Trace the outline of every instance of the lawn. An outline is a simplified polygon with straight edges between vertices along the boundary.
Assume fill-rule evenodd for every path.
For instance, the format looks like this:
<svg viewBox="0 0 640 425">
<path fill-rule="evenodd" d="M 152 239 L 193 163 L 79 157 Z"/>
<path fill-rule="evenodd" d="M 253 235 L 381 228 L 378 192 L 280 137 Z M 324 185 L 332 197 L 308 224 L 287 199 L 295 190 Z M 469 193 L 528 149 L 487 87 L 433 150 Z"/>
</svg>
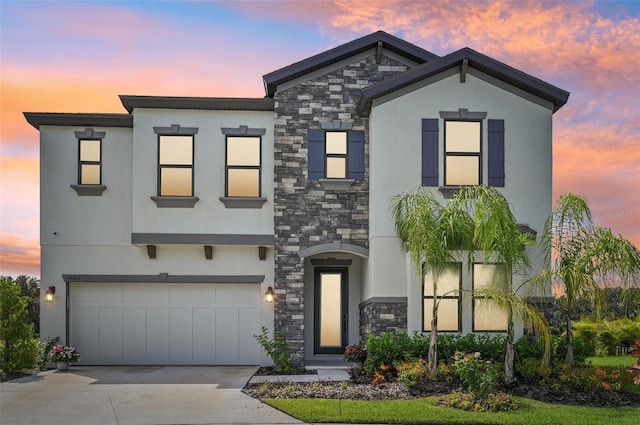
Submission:
<svg viewBox="0 0 640 425">
<path fill-rule="evenodd" d="M 586 359 L 587 363 L 597 367 L 608 367 L 625 368 L 630 366 L 638 360 L 630 355 L 622 355 L 620 356 L 599 356 L 589 357 Z"/>
<path fill-rule="evenodd" d="M 341 423 L 444 424 L 547 425 L 557 424 L 570 425 L 589 425 L 598 424 L 637 425 L 640 414 L 640 408 L 599 408 L 550 404 L 523 398 L 516 398 L 522 405 L 517 411 L 492 413 L 484 412 L 469 412 L 451 408 L 435 406 L 440 397 L 436 396 L 420 399 L 404 400 L 370 401 L 316 399 L 266 399 L 261 401 L 305 422 L 323 423 Z"/>
</svg>

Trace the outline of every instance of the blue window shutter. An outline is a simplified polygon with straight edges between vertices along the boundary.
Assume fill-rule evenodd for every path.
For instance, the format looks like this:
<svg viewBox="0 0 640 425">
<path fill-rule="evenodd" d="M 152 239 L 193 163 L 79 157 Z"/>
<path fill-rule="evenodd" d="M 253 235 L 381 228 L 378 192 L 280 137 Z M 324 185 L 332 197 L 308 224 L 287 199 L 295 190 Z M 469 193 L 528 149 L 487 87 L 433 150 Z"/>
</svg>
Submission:
<svg viewBox="0 0 640 425">
<path fill-rule="evenodd" d="M 504 126 L 504 120 L 489 119 L 488 122 L 488 186 L 505 187 L 505 163 Z"/>
<path fill-rule="evenodd" d="M 325 131 L 320 129 L 308 129 L 308 180 L 318 180 L 325 177 Z"/>
<path fill-rule="evenodd" d="M 348 178 L 356 180 L 364 180 L 365 176 L 365 151 L 364 147 L 365 137 L 364 131 L 350 131 L 347 133 L 348 149 Z"/>
<path fill-rule="evenodd" d="M 439 133 L 438 124 L 439 119 L 422 119 L 422 185 L 427 186 L 438 186 L 439 161 L 438 158 L 439 153 L 438 144 L 438 137 Z"/>
</svg>

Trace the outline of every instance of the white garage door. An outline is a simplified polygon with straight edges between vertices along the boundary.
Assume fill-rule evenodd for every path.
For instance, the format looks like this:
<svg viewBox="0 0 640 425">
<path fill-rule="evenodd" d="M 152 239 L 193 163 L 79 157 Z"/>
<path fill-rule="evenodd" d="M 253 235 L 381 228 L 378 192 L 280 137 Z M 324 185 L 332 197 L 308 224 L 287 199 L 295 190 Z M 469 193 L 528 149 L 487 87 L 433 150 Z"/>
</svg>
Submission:
<svg viewBox="0 0 640 425">
<path fill-rule="evenodd" d="M 70 287 L 70 343 L 80 351 L 82 358 L 81 364 L 106 365 L 130 364 L 161 365 L 255 365 L 260 363 L 260 349 L 253 336 L 260 333 L 260 286 L 256 284 L 114 283 L 74 283 Z"/>
</svg>

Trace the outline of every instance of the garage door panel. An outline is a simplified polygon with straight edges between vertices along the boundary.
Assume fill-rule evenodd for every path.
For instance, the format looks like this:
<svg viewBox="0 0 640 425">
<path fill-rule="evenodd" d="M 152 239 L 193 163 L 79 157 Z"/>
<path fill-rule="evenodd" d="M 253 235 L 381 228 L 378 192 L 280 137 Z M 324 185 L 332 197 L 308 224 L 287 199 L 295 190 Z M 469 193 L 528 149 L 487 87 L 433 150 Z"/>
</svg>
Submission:
<svg viewBox="0 0 640 425">
<path fill-rule="evenodd" d="M 146 355 L 146 339 L 139 336 L 146 334 L 146 309 L 142 307 L 123 308 L 123 319 L 126 324 L 123 328 L 123 359 L 125 363 L 135 364 L 140 363 L 144 363 Z"/>
<path fill-rule="evenodd" d="M 259 325 L 259 313 L 257 308 L 238 308 L 238 344 L 240 361 L 245 364 L 259 364 L 260 362 L 259 352 L 253 349 L 256 343 L 254 336 L 260 333 Z"/>
<path fill-rule="evenodd" d="M 74 344 L 77 348 L 82 347 L 81 355 L 83 359 L 93 359 L 98 358 L 99 352 L 99 310 L 92 307 L 88 307 L 84 308 L 78 308 L 74 311 L 76 316 L 76 324 L 74 327 Z"/>
<path fill-rule="evenodd" d="M 179 304 L 183 303 L 191 305 L 200 305 L 213 303 L 214 297 L 214 288 L 207 285 L 189 284 L 180 284 L 170 288 L 170 302 L 173 304 Z"/>
<path fill-rule="evenodd" d="M 98 304 L 115 303 L 117 304 L 122 302 L 122 287 L 120 284 L 116 284 L 112 287 L 100 284 L 86 284 L 82 286 L 82 291 L 78 291 L 78 293 L 74 295 L 74 301 L 83 304 Z"/>
<path fill-rule="evenodd" d="M 260 285 L 214 284 L 177 284 L 109 283 L 87 284 L 73 282 L 71 286 L 70 341 L 81 352 L 84 364 L 260 364 L 260 349 L 253 336 L 260 332 Z"/>
<path fill-rule="evenodd" d="M 216 325 L 215 330 L 216 360 L 222 364 L 228 364 L 224 359 L 236 359 L 239 357 L 238 344 L 238 333 L 237 312 L 237 308 L 216 308 Z"/>
<path fill-rule="evenodd" d="M 168 308 L 156 307 L 146 308 L 146 351 L 148 362 L 159 364 L 168 363 L 169 359 L 169 312 Z"/>
<path fill-rule="evenodd" d="M 122 361 L 122 344 L 123 340 L 122 335 L 122 308 L 115 307 L 99 308 L 99 317 L 100 361 L 108 363 L 118 363 Z"/>
</svg>

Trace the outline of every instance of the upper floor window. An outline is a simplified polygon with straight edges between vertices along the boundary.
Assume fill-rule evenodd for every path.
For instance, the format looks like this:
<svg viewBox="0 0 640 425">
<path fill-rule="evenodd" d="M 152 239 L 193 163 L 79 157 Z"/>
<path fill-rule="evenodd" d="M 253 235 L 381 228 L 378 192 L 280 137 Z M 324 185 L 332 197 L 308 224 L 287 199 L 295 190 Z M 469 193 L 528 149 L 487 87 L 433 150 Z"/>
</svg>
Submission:
<svg viewBox="0 0 640 425">
<path fill-rule="evenodd" d="M 445 177 L 444 182 L 445 186 L 476 185 L 480 184 L 482 180 L 481 131 L 481 123 L 474 121 L 451 121 L 449 120 L 445 122 Z"/>
<path fill-rule="evenodd" d="M 325 159 L 326 169 L 326 178 L 332 178 L 345 179 L 347 176 L 347 132 L 325 132 L 326 142 L 326 155 Z"/>
<path fill-rule="evenodd" d="M 78 140 L 78 162 L 77 183 L 69 186 L 76 191 L 79 196 L 101 196 L 106 189 L 102 182 L 102 142 L 106 135 L 106 132 L 96 131 L 91 127 L 81 131 L 75 131 L 75 136 Z"/>
<path fill-rule="evenodd" d="M 365 144 L 364 131 L 338 131 L 319 129 L 308 129 L 308 179 L 313 180 L 331 179 L 340 180 L 348 179 L 357 181 L 364 180 L 365 170 Z"/>
<path fill-rule="evenodd" d="M 194 190 L 193 174 L 194 152 L 193 146 L 194 142 L 194 135 L 159 135 L 158 140 L 159 147 L 158 150 L 158 196 L 185 196 L 189 197 L 193 196 Z"/>
<path fill-rule="evenodd" d="M 442 120 L 435 118 L 428 118 L 422 119 L 422 184 L 426 186 L 452 186 L 475 185 L 484 183 L 492 186 L 505 187 L 505 122 L 501 119 L 486 119 L 487 112 L 471 112 L 465 109 L 452 112 L 442 111 L 439 116 Z M 486 134 L 487 140 L 483 144 L 483 129 L 486 123 L 487 130 Z M 441 175 L 441 160 L 443 163 L 444 175 Z M 483 161 L 483 156 L 486 148 L 486 162 Z M 483 171 L 483 165 L 488 167 Z M 488 176 L 484 182 L 484 175 Z"/>
<path fill-rule="evenodd" d="M 450 263 L 444 270 L 440 272 L 437 282 L 437 293 L 434 294 L 433 274 L 425 274 L 423 281 L 423 331 L 427 331 L 431 329 L 431 323 L 433 316 L 433 311 L 434 303 L 438 303 L 437 320 L 437 327 L 438 331 L 448 331 L 455 332 L 460 331 L 460 311 L 461 263 Z"/>
<path fill-rule="evenodd" d="M 473 331 L 506 331 L 508 324 L 508 314 L 506 308 L 500 306 L 491 300 L 484 299 L 474 293 L 473 302 Z M 510 281 L 506 267 L 502 264 L 473 264 L 473 289 L 493 288 L 491 289 L 505 292 L 510 291 Z"/>
<path fill-rule="evenodd" d="M 259 197 L 261 192 L 261 137 L 250 137 L 228 136 L 226 140 L 226 196 L 231 197 Z"/>
<path fill-rule="evenodd" d="M 79 139 L 79 157 L 78 180 L 78 185 L 100 185 L 102 182 L 102 170 L 101 139 Z"/>
</svg>

